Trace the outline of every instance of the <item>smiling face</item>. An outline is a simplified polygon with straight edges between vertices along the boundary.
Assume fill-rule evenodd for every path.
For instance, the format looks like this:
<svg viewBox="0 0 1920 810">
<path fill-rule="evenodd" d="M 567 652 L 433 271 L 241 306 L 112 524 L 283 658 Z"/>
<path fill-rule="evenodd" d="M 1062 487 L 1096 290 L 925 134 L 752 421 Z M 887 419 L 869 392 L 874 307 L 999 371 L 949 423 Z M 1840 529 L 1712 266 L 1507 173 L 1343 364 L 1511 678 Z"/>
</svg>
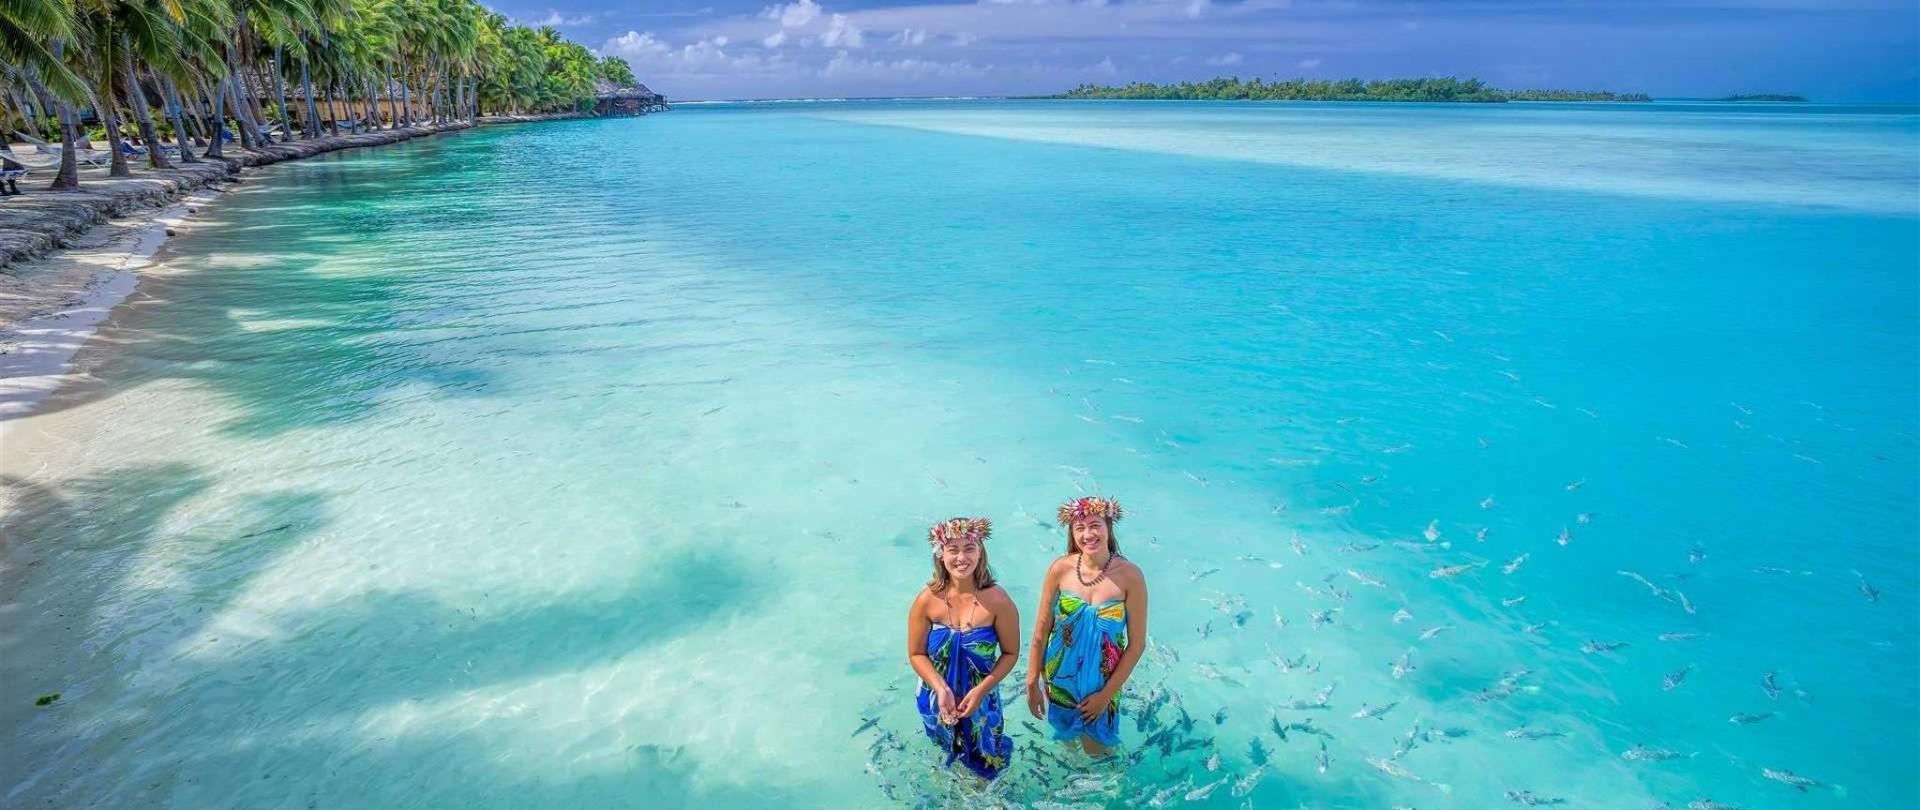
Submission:
<svg viewBox="0 0 1920 810">
<path fill-rule="evenodd" d="M 1111 524 L 1104 516 L 1090 515 L 1085 517 L 1077 518 L 1069 525 L 1071 550 L 1090 554 L 1102 551 L 1111 551 Z"/>
<path fill-rule="evenodd" d="M 980 543 L 970 540 L 960 540 L 944 543 L 940 548 L 939 561 L 949 576 L 955 580 L 970 580 L 981 566 L 984 552 Z"/>
</svg>

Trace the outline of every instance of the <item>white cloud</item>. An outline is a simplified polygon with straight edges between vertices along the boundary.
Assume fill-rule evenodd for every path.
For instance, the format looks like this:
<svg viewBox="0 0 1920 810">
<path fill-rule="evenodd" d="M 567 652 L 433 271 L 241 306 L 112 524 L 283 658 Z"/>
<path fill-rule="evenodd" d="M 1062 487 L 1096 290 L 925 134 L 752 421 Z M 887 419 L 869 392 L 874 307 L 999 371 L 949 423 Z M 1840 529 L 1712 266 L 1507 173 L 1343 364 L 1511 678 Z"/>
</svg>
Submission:
<svg viewBox="0 0 1920 810">
<path fill-rule="evenodd" d="M 864 46 L 863 30 L 850 22 L 845 15 L 836 13 L 831 16 L 828 30 L 821 35 L 820 42 L 822 46 L 832 48 L 860 48 Z"/>
<path fill-rule="evenodd" d="M 553 9 L 549 9 L 546 16 L 528 23 L 533 26 L 544 26 L 565 27 L 585 25 L 594 21 L 596 15 L 589 13 L 573 14 L 569 15 Z"/>
<path fill-rule="evenodd" d="M 669 44 L 656 38 L 651 32 L 639 33 L 630 30 L 624 35 L 611 39 L 604 43 L 600 49 L 602 53 L 625 57 L 630 59 L 643 58 L 662 53 L 671 49 Z"/>
<path fill-rule="evenodd" d="M 822 12 L 822 7 L 812 0 L 799 0 L 792 4 L 770 6 L 763 10 L 760 16 L 766 19 L 778 20 L 783 28 L 799 28 L 804 27 L 819 17 Z"/>
<path fill-rule="evenodd" d="M 971 32 L 957 32 L 951 36 L 951 42 L 954 47 L 967 47 L 978 41 L 979 37 Z"/>
<path fill-rule="evenodd" d="M 888 43 L 895 46 L 916 47 L 925 43 L 928 35 L 926 31 L 906 28 L 889 38 Z"/>
<path fill-rule="evenodd" d="M 1210 0 L 1188 0 L 1184 8 L 1186 16 L 1190 18 L 1198 18 L 1210 5 Z"/>
<path fill-rule="evenodd" d="M 1243 60 L 1243 56 L 1237 52 L 1230 52 L 1223 55 L 1209 58 L 1205 60 L 1207 65 L 1218 66 L 1228 66 L 1240 64 Z"/>
<path fill-rule="evenodd" d="M 991 71 L 991 66 L 976 66 L 965 60 L 951 61 L 924 60 L 911 58 L 895 60 L 871 60 L 852 56 L 842 49 L 821 70 L 820 75 L 824 78 L 860 78 L 893 80 L 936 77 L 941 78 L 976 77 Z"/>
<path fill-rule="evenodd" d="M 1300 61 L 1297 66 L 1302 69 L 1311 70 L 1319 68 L 1322 64 L 1322 60 L 1318 58 L 1308 58 Z"/>
<path fill-rule="evenodd" d="M 780 30 L 762 39 L 760 44 L 769 49 L 778 48 L 788 40 L 788 33 L 784 30 Z"/>
<path fill-rule="evenodd" d="M 1086 68 L 1084 72 L 1088 72 L 1104 76 L 1114 76 L 1117 72 L 1117 68 L 1110 57 L 1105 57 L 1099 62 Z"/>
</svg>

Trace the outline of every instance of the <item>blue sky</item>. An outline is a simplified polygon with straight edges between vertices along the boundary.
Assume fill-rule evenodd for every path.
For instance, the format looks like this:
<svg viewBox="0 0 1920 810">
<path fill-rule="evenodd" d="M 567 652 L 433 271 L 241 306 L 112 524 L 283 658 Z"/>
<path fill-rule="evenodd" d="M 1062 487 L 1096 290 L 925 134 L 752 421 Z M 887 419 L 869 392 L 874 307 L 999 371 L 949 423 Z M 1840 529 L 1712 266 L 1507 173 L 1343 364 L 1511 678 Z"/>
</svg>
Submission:
<svg viewBox="0 0 1920 810">
<path fill-rule="evenodd" d="M 1758 91 L 1801 93 L 1819 100 L 1915 100 L 1920 94 L 1920 1 L 1896 0 L 977 0 L 973 2 L 876 2 L 872 0 L 664 0 L 646 5 L 599 0 L 494 0 L 493 8 L 522 23 L 549 24 L 599 52 L 627 57 L 644 83 L 675 99 L 832 97 L 836 96 L 1025 94 L 1062 91 L 1083 82 L 1172 81 L 1227 75 L 1291 78 L 1473 76 L 1507 88 L 1601 89 L 1696 97 Z"/>
</svg>

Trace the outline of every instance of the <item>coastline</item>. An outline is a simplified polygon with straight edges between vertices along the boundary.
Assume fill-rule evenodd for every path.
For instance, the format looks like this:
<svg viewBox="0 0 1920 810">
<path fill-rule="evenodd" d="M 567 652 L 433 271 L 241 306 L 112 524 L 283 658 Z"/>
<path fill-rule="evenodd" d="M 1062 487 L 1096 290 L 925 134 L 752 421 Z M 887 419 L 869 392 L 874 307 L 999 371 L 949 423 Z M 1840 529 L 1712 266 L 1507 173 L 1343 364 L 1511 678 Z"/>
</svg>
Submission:
<svg viewBox="0 0 1920 810">
<path fill-rule="evenodd" d="M 80 192 L 35 192 L 0 205 L 0 441 L 7 439 L 8 427 L 34 411 L 38 403 L 72 377 L 71 360 L 113 310 L 137 289 L 142 274 L 168 238 L 189 225 L 200 207 L 215 201 L 228 185 L 244 181 L 246 170 L 346 149 L 384 145 L 477 126 L 466 121 L 269 145 L 254 151 L 234 150 L 228 157 L 162 170 L 145 169 L 131 178 L 85 178 Z M 592 117 L 581 112 L 546 115 L 482 117 L 478 125 L 522 123 Z"/>
</svg>

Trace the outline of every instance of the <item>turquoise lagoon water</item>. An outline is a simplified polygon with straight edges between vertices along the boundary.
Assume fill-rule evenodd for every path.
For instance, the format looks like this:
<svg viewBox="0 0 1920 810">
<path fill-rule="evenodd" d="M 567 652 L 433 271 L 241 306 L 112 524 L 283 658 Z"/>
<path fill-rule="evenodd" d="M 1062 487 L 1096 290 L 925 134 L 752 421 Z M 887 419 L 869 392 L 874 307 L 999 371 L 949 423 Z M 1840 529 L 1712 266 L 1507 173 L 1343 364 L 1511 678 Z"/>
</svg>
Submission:
<svg viewBox="0 0 1920 810">
<path fill-rule="evenodd" d="M 1920 117 L 1913 108 L 1694 105 L 1501 107 L 873 102 L 694 106 L 643 119 L 502 127 L 274 167 L 207 209 L 78 360 L 91 376 L 16 424 L 7 495 L 0 803 L 10 807 L 618 807 L 1133 805 L 1488 808 L 1527 792 L 1574 807 L 1916 807 L 1920 616 Z M 1044 519 L 1058 501 L 1095 490 L 1123 499 L 1122 549 L 1149 573 L 1153 651 L 1128 688 L 1128 742 L 1171 724 L 1175 751 L 1093 766 L 1065 755 L 1017 719 L 1015 769 L 990 793 L 947 778 L 917 728 L 902 641 L 904 610 L 928 571 L 924 525 L 956 513 L 993 517 L 992 564 L 1031 622 L 1039 570 L 1063 542 Z M 1785 769 L 1825 784 L 1801 793 L 1761 771 Z M 1146 695 L 1179 697 L 1138 730 Z M 1635 744 L 1677 753 L 1661 762 L 1622 757 Z"/>
</svg>

